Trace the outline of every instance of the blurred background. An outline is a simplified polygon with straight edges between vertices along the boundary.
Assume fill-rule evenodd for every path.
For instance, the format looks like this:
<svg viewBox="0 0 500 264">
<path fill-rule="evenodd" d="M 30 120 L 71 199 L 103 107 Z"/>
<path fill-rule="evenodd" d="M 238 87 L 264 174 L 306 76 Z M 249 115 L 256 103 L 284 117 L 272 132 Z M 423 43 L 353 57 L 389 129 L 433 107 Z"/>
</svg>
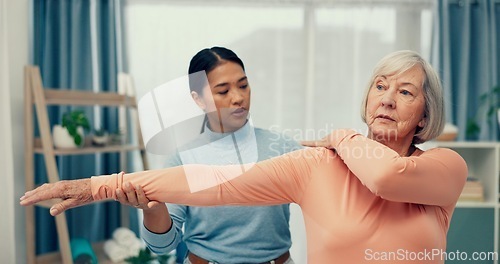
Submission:
<svg viewBox="0 0 500 264">
<path fill-rule="evenodd" d="M 441 76 L 445 95 L 447 121 L 457 128 L 457 141 L 498 142 L 497 113 L 488 114 L 481 97 L 498 98 L 498 94 L 487 94 L 499 85 L 500 39 L 500 0 L 204 0 L 73 0 L 0 0 L 0 120 L 4 128 L 0 132 L 0 168 L 4 186 L 0 208 L 5 215 L 0 222 L 0 255 L 7 257 L 6 263 L 25 263 L 24 212 L 17 201 L 24 191 L 24 92 L 23 66 L 39 65 L 44 86 L 115 93 L 118 89 L 117 74 L 123 72 L 131 74 L 138 98 L 164 83 L 186 75 L 191 57 L 204 47 L 223 46 L 235 51 L 244 62 L 252 91 L 251 117 L 256 126 L 285 133 L 297 140 L 319 139 L 335 128 L 351 127 L 362 131 L 366 129 L 360 118 L 360 106 L 363 93 L 375 63 L 389 52 L 404 49 L 415 50 L 432 63 Z M 121 223 L 119 206 L 111 203 L 82 208 L 80 213 L 68 211 L 68 224 L 71 235 L 84 237 L 92 241 L 106 239 Z M 114 154 L 58 158 L 59 173 L 68 179 L 113 172 L 119 169 L 116 163 L 119 158 Z M 37 208 L 37 255 L 58 249 L 54 222 L 45 209 Z M 293 255 L 297 263 L 305 263 L 305 241 L 299 209 L 295 208 L 291 225 L 294 236 Z M 118 110 L 85 109 L 90 118 L 92 126 L 118 130 Z M 497 233 L 480 248 L 484 250 L 498 250 L 498 198 L 487 214 L 492 219 L 484 233 Z M 46 178 L 42 157 L 36 157 L 35 181 L 43 182 Z M 49 111 L 50 123 L 56 123 L 68 107 L 52 107 Z M 129 171 L 142 169 L 139 156 L 133 153 L 129 157 Z M 151 168 L 161 167 L 164 157 L 149 155 Z M 131 229 L 137 232 L 137 212 L 130 212 Z M 486 216 L 480 214 L 470 225 L 479 225 Z M 474 216 L 477 212 L 460 212 L 462 219 Z M 470 119 L 481 129 L 471 132 Z M 497 179 L 499 156 L 495 156 L 495 175 Z M 498 195 L 498 178 L 494 183 Z"/>
</svg>

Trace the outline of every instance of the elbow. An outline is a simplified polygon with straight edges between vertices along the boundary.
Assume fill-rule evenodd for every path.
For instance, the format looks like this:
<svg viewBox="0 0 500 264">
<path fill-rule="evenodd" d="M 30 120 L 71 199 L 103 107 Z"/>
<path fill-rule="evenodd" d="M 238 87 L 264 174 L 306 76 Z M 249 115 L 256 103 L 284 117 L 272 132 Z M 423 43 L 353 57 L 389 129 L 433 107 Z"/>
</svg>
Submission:
<svg viewBox="0 0 500 264">
<path fill-rule="evenodd" d="M 370 182 L 365 185 L 373 194 L 378 196 L 384 198 L 390 197 L 393 192 L 394 194 L 394 188 L 398 187 L 393 185 L 397 182 L 393 179 L 399 174 L 393 171 L 395 170 L 385 169 L 373 173 L 372 178 Z"/>
<path fill-rule="evenodd" d="M 402 158 L 396 155 L 391 161 L 386 164 L 381 168 L 373 172 L 373 193 L 378 196 L 383 198 L 392 200 L 395 196 L 399 196 L 395 194 L 401 192 L 402 184 L 405 185 L 406 181 L 405 178 L 408 177 L 408 173 L 416 169 L 416 164 L 414 160 L 410 159 Z"/>
<path fill-rule="evenodd" d="M 176 248 L 179 243 L 179 241 L 173 241 L 167 245 L 165 246 L 161 245 L 161 246 L 149 244 L 146 240 L 145 243 L 148 249 L 153 253 L 157 255 L 166 255 L 171 253 L 172 251 L 176 249 Z"/>
<path fill-rule="evenodd" d="M 153 247 L 149 245 L 147 245 L 147 248 L 153 253 L 157 255 L 168 255 L 171 251 L 175 249 L 176 248 L 170 249 L 160 249 Z"/>
</svg>

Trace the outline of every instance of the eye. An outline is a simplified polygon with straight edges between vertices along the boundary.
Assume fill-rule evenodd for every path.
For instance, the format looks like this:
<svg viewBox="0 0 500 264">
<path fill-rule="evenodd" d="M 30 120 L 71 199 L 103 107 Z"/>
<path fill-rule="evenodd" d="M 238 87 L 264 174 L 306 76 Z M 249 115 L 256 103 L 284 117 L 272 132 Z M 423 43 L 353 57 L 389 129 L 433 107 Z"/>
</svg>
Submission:
<svg viewBox="0 0 500 264">
<path fill-rule="evenodd" d="M 223 95 L 227 94 L 229 90 L 226 90 L 218 92 L 218 94 Z"/>
<path fill-rule="evenodd" d="M 401 94 L 406 95 L 410 95 L 411 97 L 412 93 L 407 90 L 403 90 L 402 89 Z"/>
<path fill-rule="evenodd" d="M 242 89 L 246 89 L 248 86 L 248 84 L 245 84 L 239 87 Z"/>
<path fill-rule="evenodd" d="M 377 84 L 375 88 L 378 90 L 383 90 L 384 88 L 384 86 L 380 84 Z"/>
</svg>

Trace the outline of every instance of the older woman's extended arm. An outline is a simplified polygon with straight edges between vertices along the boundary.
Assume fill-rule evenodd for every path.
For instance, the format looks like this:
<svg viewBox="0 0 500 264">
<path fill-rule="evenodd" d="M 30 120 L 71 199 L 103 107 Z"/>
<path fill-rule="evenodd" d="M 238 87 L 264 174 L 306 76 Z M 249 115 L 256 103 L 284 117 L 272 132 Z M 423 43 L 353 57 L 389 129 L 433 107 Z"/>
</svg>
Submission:
<svg viewBox="0 0 500 264">
<path fill-rule="evenodd" d="M 136 186 L 141 186 L 149 200 L 198 206 L 229 205 L 269 205 L 299 202 L 312 175 L 311 171 L 323 157 L 325 152 L 320 149 L 303 149 L 252 165 L 211 166 L 207 165 L 187 165 L 171 168 L 138 172 L 128 174 L 122 173 L 69 181 L 62 181 L 52 184 L 45 184 L 32 191 L 27 192 L 21 199 L 21 205 L 30 205 L 41 201 L 58 198 L 63 200 L 51 207 L 50 214 L 56 215 L 68 209 L 100 200 L 116 198 L 116 189 L 129 182 Z"/>
</svg>

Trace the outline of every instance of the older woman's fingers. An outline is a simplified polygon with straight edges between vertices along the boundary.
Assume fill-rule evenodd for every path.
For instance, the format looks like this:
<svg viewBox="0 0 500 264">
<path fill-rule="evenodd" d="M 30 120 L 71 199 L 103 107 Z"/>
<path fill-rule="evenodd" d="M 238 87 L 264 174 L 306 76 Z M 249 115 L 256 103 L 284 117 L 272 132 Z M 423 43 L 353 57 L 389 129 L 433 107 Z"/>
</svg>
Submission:
<svg viewBox="0 0 500 264">
<path fill-rule="evenodd" d="M 68 200 L 64 200 L 54 205 L 50 208 L 50 214 L 53 216 L 59 215 L 61 213 L 69 209 L 85 204 L 84 202 L 76 199 L 66 199 Z"/>
<path fill-rule="evenodd" d="M 62 199 L 62 201 L 52 206 L 49 213 L 54 216 L 59 214 L 68 209 L 90 203 L 93 201 L 90 184 L 90 179 L 80 179 L 78 180 L 74 180 L 60 181 L 55 183 L 45 184 L 31 191 L 26 192 L 25 195 L 20 198 L 20 204 L 25 206 L 34 204 L 43 201 L 57 198 Z"/>
<path fill-rule="evenodd" d="M 61 192 L 57 192 L 56 186 L 59 182 L 57 183 L 49 184 L 47 183 L 32 190 L 25 193 L 20 199 L 20 204 L 24 206 L 32 205 L 37 203 L 41 201 L 48 200 L 56 198 L 61 198 Z"/>
<path fill-rule="evenodd" d="M 30 205 L 37 202 L 35 202 L 39 192 L 46 188 L 45 184 L 41 186 L 29 191 L 25 192 L 25 194 L 20 198 L 21 204 L 22 205 Z"/>
<path fill-rule="evenodd" d="M 53 205 L 50 209 L 50 213 L 53 217 L 54 216 L 58 215 L 66 210 L 66 206 L 63 204 L 67 202 L 67 200 L 60 203 Z"/>
</svg>

